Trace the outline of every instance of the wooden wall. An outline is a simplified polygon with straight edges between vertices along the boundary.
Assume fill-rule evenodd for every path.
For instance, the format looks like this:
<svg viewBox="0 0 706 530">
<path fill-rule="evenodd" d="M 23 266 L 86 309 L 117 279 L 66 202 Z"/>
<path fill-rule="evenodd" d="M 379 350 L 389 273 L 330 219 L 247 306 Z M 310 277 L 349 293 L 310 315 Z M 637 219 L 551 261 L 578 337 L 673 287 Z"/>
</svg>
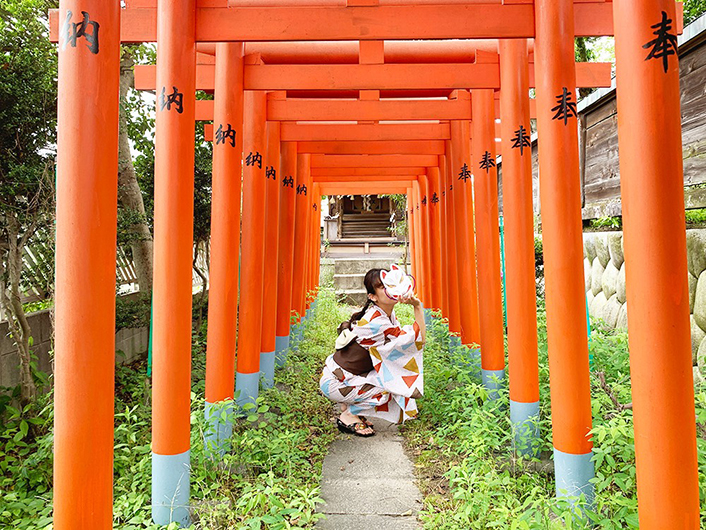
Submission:
<svg viewBox="0 0 706 530">
<path fill-rule="evenodd" d="M 617 123 L 615 90 L 580 111 L 579 130 L 579 147 L 581 158 L 581 175 L 583 183 L 583 219 L 621 215 Z M 680 47 L 680 66 L 685 198 L 687 208 L 706 208 L 706 34 L 702 33 Z M 533 181 L 536 214 L 540 211 L 538 184 L 538 146 L 536 140 L 533 145 Z M 636 129 L 632 133 L 639 135 L 640 131 Z"/>
</svg>

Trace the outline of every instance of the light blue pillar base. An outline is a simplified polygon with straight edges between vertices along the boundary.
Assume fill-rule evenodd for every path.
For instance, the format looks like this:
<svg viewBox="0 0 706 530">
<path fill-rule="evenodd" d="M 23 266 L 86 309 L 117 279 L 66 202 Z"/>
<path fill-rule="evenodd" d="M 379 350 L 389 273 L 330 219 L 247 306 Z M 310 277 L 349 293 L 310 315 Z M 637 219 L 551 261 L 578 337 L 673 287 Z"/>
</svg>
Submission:
<svg viewBox="0 0 706 530">
<path fill-rule="evenodd" d="M 234 404 L 233 400 L 222 401 L 224 402 L 213 403 L 205 402 L 205 409 L 206 430 L 204 434 L 205 450 L 208 455 L 212 458 L 216 456 L 221 457 L 230 449 L 230 440 L 232 433 L 232 427 L 234 412 Z"/>
<path fill-rule="evenodd" d="M 504 380 L 505 374 L 504 370 L 487 370 L 483 369 L 481 373 L 482 381 L 483 386 L 488 390 L 488 399 L 492 401 L 499 399 L 499 391 L 504 385 Z"/>
<path fill-rule="evenodd" d="M 274 386 L 275 356 L 275 352 L 260 352 L 260 363 L 261 385 L 263 389 L 268 389 Z"/>
<path fill-rule="evenodd" d="M 259 394 L 259 386 L 260 372 L 247 374 L 245 373 L 236 373 L 236 402 L 238 409 L 242 409 L 243 405 L 247 403 L 255 404 Z"/>
<path fill-rule="evenodd" d="M 539 436 L 539 402 L 531 402 L 527 403 L 510 400 L 510 418 L 513 430 L 514 436 L 513 442 L 515 451 L 518 455 L 533 457 L 538 455 L 540 443 Z"/>
<path fill-rule="evenodd" d="M 295 323 L 290 326 L 290 348 L 294 349 L 298 348 L 299 343 L 301 338 L 300 329 L 302 325 L 301 323 Z"/>
<path fill-rule="evenodd" d="M 461 337 L 455 335 L 451 335 L 450 340 L 450 349 L 454 351 L 459 351 L 462 347 Z"/>
<path fill-rule="evenodd" d="M 175 455 L 160 455 L 152 452 L 152 517 L 155 524 L 162 525 L 167 525 L 173 522 L 177 523 L 182 527 L 187 527 L 190 523 L 189 507 L 190 487 L 190 451 Z"/>
<path fill-rule="evenodd" d="M 287 350 L 290 344 L 290 336 L 288 335 L 286 336 L 276 336 L 275 355 L 275 364 L 276 368 L 280 368 L 285 364 L 286 360 Z"/>
<path fill-rule="evenodd" d="M 592 508 L 594 500 L 594 485 L 588 481 L 595 477 L 594 470 L 594 466 L 591 460 L 593 456 L 592 452 L 577 455 L 565 453 L 555 448 L 554 449 L 555 479 L 556 483 L 556 493 L 557 497 L 568 497 L 574 499 L 571 504 L 575 504 L 581 494 L 585 496 L 587 507 Z"/>
</svg>

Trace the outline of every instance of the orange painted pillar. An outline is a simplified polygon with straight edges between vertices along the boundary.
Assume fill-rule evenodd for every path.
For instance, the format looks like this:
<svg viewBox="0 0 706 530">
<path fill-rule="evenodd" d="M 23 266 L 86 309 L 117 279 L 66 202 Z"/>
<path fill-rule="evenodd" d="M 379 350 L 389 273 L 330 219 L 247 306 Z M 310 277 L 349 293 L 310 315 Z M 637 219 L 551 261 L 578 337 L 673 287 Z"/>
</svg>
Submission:
<svg viewBox="0 0 706 530">
<path fill-rule="evenodd" d="M 417 279 L 417 272 L 415 260 L 416 258 L 416 251 L 414 241 L 414 214 L 413 191 L 413 187 L 408 187 L 406 191 L 407 236 L 410 268 L 409 271 L 413 278 Z"/>
<path fill-rule="evenodd" d="M 62 0 L 60 4 L 60 20 L 74 28 L 86 19 L 85 35 L 73 40 L 63 31 L 59 38 L 57 199 L 56 237 L 54 479 L 54 529 L 65 530 L 80 528 L 112 529 L 115 332 L 115 305 L 118 144 L 118 122 L 120 43 L 120 8 L 118 3 Z M 85 82 L 87 74 L 92 82 Z"/>
<path fill-rule="evenodd" d="M 181 0 L 157 5 L 157 99 L 155 144 L 154 241 L 153 341 L 152 515 L 155 523 L 165 525 L 174 521 L 185 527 L 189 523 L 190 411 L 191 372 L 192 288 L 194 161 L 195 63 L 195 0 Z"/>
<path fill-rule="evenodd" d="M 292 276 L 294 259 L 295 196 L 296 198 L 295 186 L 297 166 L 297 142 L 282 142 L 281 149 L 280 172 L 278 182 L 280 193 L 280 204 L 278 250 L 276 337 L 276 346 L 275 353 L 277 366 L 282 366 L 286 360 L 286 352 L 289 347 L 291 326 L 292 288 Z"/>
<path fill-rule="evenodd" d="M 435 292 L 434 264 L 433 253 L 433 245 L 431 241 L 431 220 L 429 196 L 430 185 L 427 173 L 419 176 L 420 203 L 422 216 L 422 234 L 425 265 L 425 280 L 424 284 L 425 294 L 427 301 L 425 305 L 427 312 L 427 321 L 431 318 L 433 309 L 435 309 L 437 300 Z"/>
<path fill-rule="evenodd" d="M 676 51 L 676 22 L 675 3 L 664 0 L 646 0 L 638 3 L 615 0 L 614 5 L 616 63 L 619 94 L 617 99 L 621 189 L 623 213 L 632 391 L 640 529 L 651 530 L 667 528 L 699 529 L 699 489 L 689 313 L 684 208 L 679 73 Z"/>
<path fill-rule="evenodd" d="M 545 272 L 547 328 L 554 452 L 557 494 L 573 496 L 583 493 L 589 501 L 593 499 L 593 487 L 589 480 L 593 478 L 592 447 L 589 435 L 592 423 L 591 411 L 584 283 L 581 206 L 578 151 L 574 41 L 574 5 L 570 0 L 537 0 L 535 7 L 536 36 L 535 41 L 536 100 L 539 143 L 539 167 Z"/>
<path fill-rule="evenodd" d="M 439 187 L 440 171 L 438 167 L 429 167 L 427 171 L 429 186 L 428 198 L 429 204 L 429 240 L 431 244 L 432 276 L 432 300 L 434 300 L 434 309 L 440 312 L 443 305 L 443 292 L 441 278 L 442 273 L 441 264 L 441 220 L 439 212 L 440 208 L 439 204 L 441 200 L 439 196 L 441 191 Z"/>
<path fill-rule="evenodd" d="M 456 253 L 456 244 L 453 184 L 453 152 L 451 140 L 446 140 L 445 145 L 445 170 L 443 176 L 442 188 L 441 192 L 444 212 L 443 219 L 445 234 L 445 241 L 441 252 L 445 255 L 445 263 L 444 274 L 447 279 L 449 322 L 452 344 L 454 348 L 461 346 L 461 325 L 460 292 L 458 278 L 458 271 Z"/>
<path fill-rule="evenodd" d="M 502 39 L 500 44 L 501 84 L 501 115 L 503 208 L 505 229 L 507 330 L 510 403 L 510 415 L 514 430 L 515 448 L 518 453 L 534 455 L 538 449 L 539 431 L 539 394 L 534 248 L 533 198 L 532 189 L 532 154 L 530 138 L 529 86 L 528 46 L 525 39 Z"/>
<path fill-rule="evenodd" d="M 262 328 L 263 287 L 264 279 L 265 256 L 264 219 L 266 215 L 266 164 L 267 156 L 266 93 L 259 91 L 245 91 L 244 108 L 244 143 L 241 266 L 239 326 L 236 384 L 236 402 L 241 407 L 246 403 L 254 403 L 259 395 L 260 359 Z M 258 60 L 254 57 L 246 57 L 246 65 L 251 60 Z"/>
<path fill-rule="evenodd" d="M 461 340 L 464 345 L 480 345 L 478 298 L 476 271 L 474 224 L 473 184 L 471 159 L 470 121 L 453 120 L 451 124 L 452 162 L 452 181 L 449 187 L 454 203 L 454 230 L 455 234 L 457 278 L 459 291 L 460 310 Z M 468 92 L 460 92 L 458 96 L 470 101 Z"/>
<path fill-rule="evenodd" d="M 301 329 L 299 325 L 304 313 L 303 305 L 305 288 L 306 245 L 307 233 L 306 229 L 307 225 L 308 203 L 307 198 L 310 175 L 310 154 L 297 154 L 297 168 L 295 182 L 295 214 L 293 268 L 292 287 L 292 309 L 295 313 L 296 330 L 295 335 L 295 341 L 300 340 Z"/>
<path fill-rule="evenodd" d="M 312 209 L 311 213 L 312 217 L 311 248 L 311 267 L 309 276 L 310 286 L 310 310 L 313 315 L 315 309 L 318 293 L 318 273 L 321 248 L 321 200 L 320 185 L 317 183 L 313 183 L 312 204 Z"/>
<path fill-rule="evenodd" d="M 420 180 L 414 180 L 412 188 L 413 190 L 413 197 L 415 212 L 415 247 L 417 251 L 418 276 L 417 281 L 417 292 L 424 306 L 427 307 L 429 303 L 428 284 L 426 277 L 427 260 L 428 256 L 425 240 L 425 219 L 423 213 L 423 206 L 421 203 L 421 185 Z M 425 314 L 427 316 L 428 310 Z"/>
<path fill-rule="evenodd" d="M 266 215 L 264 219 L 265 229 L 265 255 L 263 267 L 264 278 L 263 294 L 262 334 L 261 341 L 260 368 L 263 388 L 271 388 L 274 384 L 276 338 L 276 319 L 278 262 L 279 234 L 280 183 L 278 178 L 280 166 L 280 121 L 268 121 L 267 127 L 266 186 Z M 273 99 L 280 96 L 274 94 L 268 94 L 268 98 Z"/>
<path fill-rule="evenodd" d="M 504 368 L 504 329 L 502 307 L 502 293 L 499 230 L 497 177 L 495 148 L 494 97 L 493 90 L 473 90 L 472 97 L 473 120 L 472 125 L 472 136 L 474 159 L 474 181 L 478 255 L 478 293 L 480 314 L 482 382 L 489 393 L 489 399 L 498 399 L 498 390 L 502 385 L 505 377 Z"/>
<path fill-rule="evenodd" d="M 439 177 L 437 191 L 437 196 L 439 200 L 436 204 L 436 208 L 438 221 L 438 235 L 440 254 L 440 275 L 439 280 L 441 295 L 441 306 L 442 318 L 446 319 L 446 323 L 450 326 L 450 317 L 449 280 L 447 272 L 448 268 L 446 248 L 447 246 L 447 233 L 445 219 L 445 205 L 446 201 L 445 188 L 447 165 L 447 159 L 445 154 L 439 156 Z"/>
<path fill-rule="evenodd" d="M 232 432 L 232 422 L 236 341 L 240 244 L 241 166 L 243 143 L 243 43 L 216 44 L 216 60 L 214 110 L 213 173 L 212 182 L 211 249 L 209 285 L 206 376 L 205 415 L 209 427 L 205 436 L 207 449 L 211 443 L 219 455 L 223 456 Z M 220 417 L 224 406 L 226 410 L 225 421 Z"/>
</svg>

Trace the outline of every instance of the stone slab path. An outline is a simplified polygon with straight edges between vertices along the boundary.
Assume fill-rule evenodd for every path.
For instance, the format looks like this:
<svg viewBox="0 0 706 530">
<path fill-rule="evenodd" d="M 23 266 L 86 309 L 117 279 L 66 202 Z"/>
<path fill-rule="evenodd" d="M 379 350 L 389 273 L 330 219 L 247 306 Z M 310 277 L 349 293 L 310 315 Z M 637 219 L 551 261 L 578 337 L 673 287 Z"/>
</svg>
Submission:
<svg viewBox="0 0 706 530">
<path fill-rule="evenodd" d="M 389 530 L 415 530 L 422 527 L 415 517 L 421 506 L 422 497 L 414 481 L 413 465 L 403 450 L 401 437 L 395 425 L 379 420 L 374 420 L 376 435 L 367 439 L 342 433 L 332 445 L 330 451 L 324 460 L 321 481 L 322 494 L 325 504 L 319 506 L 319 512 L 326 514 L 326 519 L 319 521 L 316 527 L 325 530 L 356 530 L 360 529 Z"/>
</svg>

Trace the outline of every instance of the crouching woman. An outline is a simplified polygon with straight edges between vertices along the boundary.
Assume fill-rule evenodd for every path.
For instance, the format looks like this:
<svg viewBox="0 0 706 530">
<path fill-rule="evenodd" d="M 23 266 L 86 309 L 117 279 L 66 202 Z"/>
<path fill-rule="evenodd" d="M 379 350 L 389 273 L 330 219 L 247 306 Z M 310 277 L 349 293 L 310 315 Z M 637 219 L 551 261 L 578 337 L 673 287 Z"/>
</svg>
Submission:
<svg viewBox="0 0 706 530">
<path fill-rule="evenodd" d="M 374 429 L 366 417 L 376 417 L 394 423 L 401 423 L 417 415 L 416 399 L 423 395 L 423 366 L 422 357 L 426 331 L 422 304 L 414 294 L 400 298 L 399 302 L 413 305 L 415 321 L 413 325 L 400 326 L 394 312 L 394 306 L 398 301 L 387 295 L 381 279 L 381 269 L 371 269 L 365 276 L 364 283 L 369 297 L 363 308 L 341 324 L 336 345 L 336 352 L 327 358 L 320 383 L 320 387 L 324 395 L 341 406 L 341 413 L 337 421 L 338 428 L 343 432 L 365 437 L 375 435 Z"/>
</svg>

